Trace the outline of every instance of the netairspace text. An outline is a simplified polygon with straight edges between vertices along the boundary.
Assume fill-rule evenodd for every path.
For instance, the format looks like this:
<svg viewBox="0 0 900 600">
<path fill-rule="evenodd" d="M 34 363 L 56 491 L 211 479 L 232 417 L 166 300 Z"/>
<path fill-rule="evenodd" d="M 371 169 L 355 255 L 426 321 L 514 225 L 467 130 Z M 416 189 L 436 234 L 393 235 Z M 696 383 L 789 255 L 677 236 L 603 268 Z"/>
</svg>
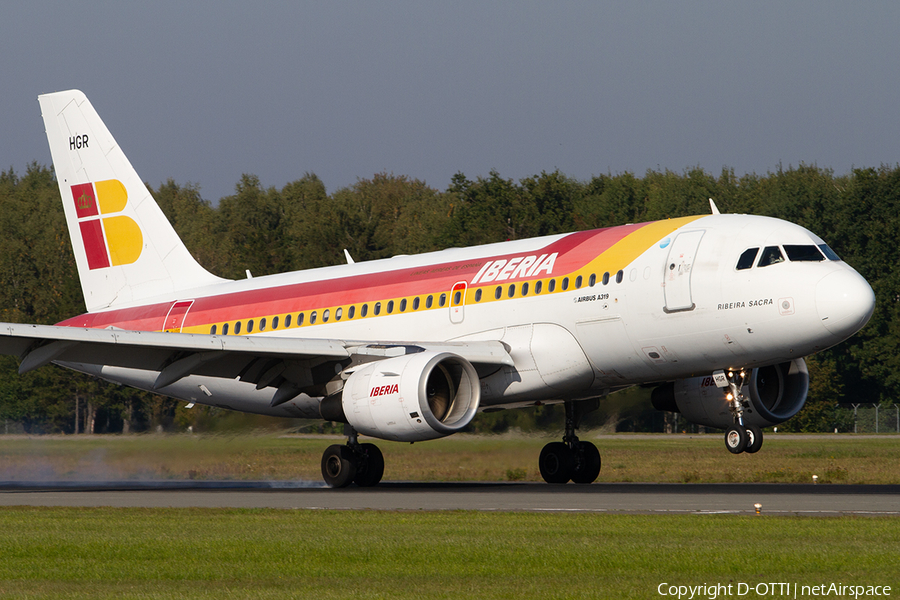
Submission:
<svg viewBox="0 0 900 600">
<path fill-rule="evenodd" d="M 824 583 L 811 585 L 785 582 L 751 583 L 742 582 L 723 584 L 678 585 L 663 582 L 657 588 L 657 593 L 661 596 L 666 596 L 683 600 L 702 599 L 715 600 L 721 598 L 736 598 L 747 597 L 768 598 L 835 597 L 846 598 L 885 597 L 891 596 L 891 586 L 875 585 L 851 585 L 840 583 Z"/>
</svg>

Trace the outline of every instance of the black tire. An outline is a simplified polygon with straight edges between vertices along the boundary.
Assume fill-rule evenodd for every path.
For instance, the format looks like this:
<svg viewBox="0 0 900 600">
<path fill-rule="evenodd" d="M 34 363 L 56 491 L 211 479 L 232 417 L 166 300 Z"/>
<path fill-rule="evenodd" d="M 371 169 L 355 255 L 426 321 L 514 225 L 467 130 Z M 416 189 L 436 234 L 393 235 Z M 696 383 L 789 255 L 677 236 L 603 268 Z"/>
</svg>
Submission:
<svg viewBox="0 0 900 600">
<path fill-rule="evenodd" d="M 733 454 L 739 454 L 745 451 L 748 441 L 748 435 L 746 429 L 743 427 L 734 425 L 725 430 L 725 444 L 727 449 Z"/>
<path fill-rule="evenodd" d="M 594 482 L 599 475 L 601 468 L 601 458 L 598 450 L 594 444 L 590 442 L 578 442 L 575 449 L 576 457 L 576 467 L 572 474 L 571 480 L 575 483 L 582 484 L 589 484 Z"/>
<path fill-rule="evenodd" d="M 574 455 L 567 445 L 561 442 L 553 442 L 544 446 L 541 452 L 539 460 L 539 467 L 542 477 L 547 483 L 556 484 L 565 484 L 570 480 L 574 471 L 575 461 Z"/>
<path fill-rule="evenodd" d="M 358 465 L 354 481 L 359 487 L 369 487 L 377 485 L 383 477 L 384 469 L 384 460 L 383 455 L 379 448 L 375 445 L 370 443 L 363 443 L 358 447 L 362 455 L 359 459 Z"/>
<path fill-rule="evenodd" d="M 354 480 L 357 470 L 357 460 L 352 451 L 348 446 L 340 445 L 332 445 L 327 448 L 323 455 L 321 465 L 323 478 L 328 486 L 334 488 L 342 488 L 347 486 Z"/>
<path fill-rule="evenodd" d="M 748 453 L 756 453 L 761 449 L 763 442 L 763 433 L 760 427 L 754 425 L 750 425 L 746 427 L 748 437 L 748 441 L 744 451 Z"/>
</svg>

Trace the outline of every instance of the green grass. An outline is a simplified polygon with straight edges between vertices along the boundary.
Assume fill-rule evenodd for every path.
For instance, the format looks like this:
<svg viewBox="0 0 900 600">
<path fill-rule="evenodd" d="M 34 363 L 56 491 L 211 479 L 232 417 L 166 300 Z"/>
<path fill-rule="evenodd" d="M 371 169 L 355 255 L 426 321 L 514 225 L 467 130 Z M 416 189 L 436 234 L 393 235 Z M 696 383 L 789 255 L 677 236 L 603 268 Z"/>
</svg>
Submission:
<svg viewBox="0 0 900 600">
<path fill-rule="evenodd" d="M 329 444 L 343 443 L 343 438 L 320 436 L 237 435 L 182 435 L 88 436 L 0 436 L 0 480 L 214 479 L 321 480 L 320 455 Z M 803 436 L 767 435 L 761 452 L 734 456 L 725 450 L 721 435 L 587 435 L 581 437 L 596 442 L 603 458 L 600 482 L 811 482 L 814 473 L 820 483 L 900 484 L 900 469 L 896 469 L 900 446 L 899 436 L 855 436 L 851 434 Z M 385 480 L 440 481 L 540 481 L 537 462 L 541 447 L 556 436 L 457 436 L 413 445 L 378 441 L 386 460 Z"/>
<path fill-rule="evenodd" d="M 189 510 L 14 508 L 0 510 L 0 595 L 4 598 L 320 598 L 655 598 L 659 583 L 686 584 L 775 581 L 814 585 L 832 582 L 900 587 L 896 553 L 900 540 L 900 518 L 806 518 L 708 515 L 675 516 L 451 512 L 296 511 L 193 509 Z"/>
</svg>

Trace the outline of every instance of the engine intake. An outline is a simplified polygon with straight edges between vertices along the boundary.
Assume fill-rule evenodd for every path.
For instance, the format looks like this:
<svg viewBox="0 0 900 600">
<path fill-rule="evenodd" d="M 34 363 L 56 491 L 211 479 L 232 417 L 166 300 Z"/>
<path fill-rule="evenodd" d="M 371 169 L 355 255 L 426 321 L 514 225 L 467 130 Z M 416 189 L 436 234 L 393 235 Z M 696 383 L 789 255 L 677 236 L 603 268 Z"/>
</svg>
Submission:
<svg viewBox="0 0 900 600">
<path fill-rule="evenodd" d="M 446 352 L 422 352 L 368 363 L 355 370 L 346 381 L 341 395 L 324 399 L 319 410 L 325 419 L 347 422 L 360 433 L 378 438 L 399 441 L 421 441 L 443 437 L 459 431 L 469 424 L 476 414 L 480 400 L 480 383 L 474 367 L 462 357 Z"/>
<path fill-rule="evenodd" d="M 805 403 L 809 385 L 809 377 L 805 361 L 801 358 L 788 362 L 752 369 L 749 382 L 744 388 L 744 394 L 751 406 L 744 410 L 744 422 L 762 427 L 776 425 L 796 415 Z M 733 424 L 731 412 L 723 390 L 717 387 L 711 377 L 696 377 L 668 383 L 654 389 L 650 398 L 655 409 L 682 413 L 689 421 L 702 425 L 719 428 L 726 428 Z"/>
</svg>

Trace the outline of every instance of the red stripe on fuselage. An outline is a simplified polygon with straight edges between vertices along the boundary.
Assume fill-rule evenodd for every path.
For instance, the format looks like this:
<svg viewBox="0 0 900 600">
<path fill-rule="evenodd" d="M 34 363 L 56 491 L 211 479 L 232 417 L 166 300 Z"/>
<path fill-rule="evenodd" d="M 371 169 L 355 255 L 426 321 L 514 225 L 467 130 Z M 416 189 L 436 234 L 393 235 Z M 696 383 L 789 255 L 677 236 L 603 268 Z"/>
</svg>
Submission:
<svg viewBox="0 0 900 600">
<path fill-rule="evenodd" d="M 258 316 L 295 313 L 331 306 L 370 303 L 391 298 L 417 296 L 447 292 L 459 281 L 470 281 L 487 262 L 530 254 L 558 253 L 552 274 L 541 273 L 531 277 L 519 277 L 515 281 L 562 276 L 582 267 L 617 242 L 646 224 L 637 224 L 570 234 L 543 247 L 531 251 L 499 254 L 451 262 L 286 285 L 196 298 L 183 325 L 186 329 L 193 326 L 240 320 Z M 94 328 L 117 327 L 130 330 L 157 331 L 162 329 L 173 301 L 153 305 L 85 314 L 65 320 L 58 325 Z"/>
</svg>

